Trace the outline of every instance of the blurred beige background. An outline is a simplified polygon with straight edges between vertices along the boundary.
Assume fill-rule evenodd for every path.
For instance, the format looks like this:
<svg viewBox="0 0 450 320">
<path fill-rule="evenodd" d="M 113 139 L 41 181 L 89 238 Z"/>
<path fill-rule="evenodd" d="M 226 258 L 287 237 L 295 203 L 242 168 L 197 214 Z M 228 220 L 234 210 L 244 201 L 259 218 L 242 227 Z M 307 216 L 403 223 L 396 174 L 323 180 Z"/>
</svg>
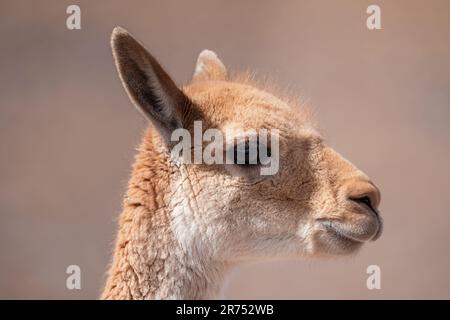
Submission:
<svg viewBox="0 0 450 320">
<path fill-rule="evenodd" d="M 364 247 L 356 257 L 332 260 L 271 262 L 242 267 L 232 274 L 225 292 L 225 298 L 319 298 L 336 299 L 450 298 L 450 211 L 449 207 L 450 173 L 450 2 L 446 0 L 346 1 L 210 1 L 21 1 L 3 0 L 0 8 L 0 298 L 97 298 L 102 288 L 115 236 L 116 223 L 132 160 L 146 123 L 128 100 L 114 69 L 109 44 L 110 32 L 115 25 L 124 26 L 147 46 L 180 84 L 190 79 L 197 54 L 204 48 L 216 50 L 231 70 L 249 68 L 271 76 L 309 100 L 315 108 L 323 132 L 330 144 L 369 174 L 383 191 L 382 210 L 385 221 L 385 231 L 381 239 Z M 366 8 L 374 2 L 382 8 L 382 31 L 369 31 L 366 27 Z M 66 30 L 66 6 L 77 3 L 82 9 L 82 31 Z M 67 291 L 65 269 L 70 264 L 80 265 L 82 272 L 82 290 Z M 380 265 L 382 273 L 382 290 L 366 289 L 366 267 L 372 264 Z"/>
</svg>

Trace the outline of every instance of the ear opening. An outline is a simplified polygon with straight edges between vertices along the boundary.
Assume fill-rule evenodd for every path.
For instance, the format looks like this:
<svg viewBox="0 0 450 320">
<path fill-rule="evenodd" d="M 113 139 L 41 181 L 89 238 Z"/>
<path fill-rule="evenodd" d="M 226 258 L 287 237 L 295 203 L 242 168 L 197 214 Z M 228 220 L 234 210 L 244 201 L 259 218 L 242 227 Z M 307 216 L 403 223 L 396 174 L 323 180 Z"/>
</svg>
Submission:
<svg viewBox="0 0 450 320">
<path fill-rule="evenodd" d="M 193 81 L 206 81 L 211 80 L 222 81 L 227 79 L 227 71 L 225 66 L 222 62 L 218 57 L 216 53 L 210 50 L 203 50 L 199 55 L 196 64 L 195 71 L 193 77 Z"/>
<path fill-rule="evenodd" d="M 135 105 L 154 125 L 160 133 L 169 143 L 171 134 L 175 129 L 186 127 L 189 117 L 192 113 L 192 104 L 186 95 L 178 88 L 174 82 L 152 55 L 124 29 L 120 27 L 116 27 L 113 31 L 111 38 L 111 42 L 112 50 L 116 66 L 123 85 L 130 99 Z"/>
</svg>

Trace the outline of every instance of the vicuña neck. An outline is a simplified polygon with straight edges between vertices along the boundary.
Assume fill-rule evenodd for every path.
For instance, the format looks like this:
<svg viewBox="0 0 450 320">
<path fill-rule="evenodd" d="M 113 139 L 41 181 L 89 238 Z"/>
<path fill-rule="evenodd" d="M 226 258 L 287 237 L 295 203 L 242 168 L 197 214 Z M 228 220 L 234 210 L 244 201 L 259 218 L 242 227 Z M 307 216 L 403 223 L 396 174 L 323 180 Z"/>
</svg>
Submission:
<svg viewBox="0 0 450 320">
<path fill-rule="evenodd" d="M 177 169 L 170 165 L 166 153 L 161 148 L 157 137 L 149 130 L 142 144 L 134 166 L 127 193 L 124 202 L 124 208 L 120 217 L 118 235 L 113 259 L 106 286 L 102 295 L 102 299 L 197 299 L 214 298 L 219 292 L 222 280 L 222 276 L 226 268 L 224 264 L 213 261 L 208 257 L 179 243 L 173 232 L 172 222 L 171 189 L 171 180 L 177 179 Z"/>
</svg>

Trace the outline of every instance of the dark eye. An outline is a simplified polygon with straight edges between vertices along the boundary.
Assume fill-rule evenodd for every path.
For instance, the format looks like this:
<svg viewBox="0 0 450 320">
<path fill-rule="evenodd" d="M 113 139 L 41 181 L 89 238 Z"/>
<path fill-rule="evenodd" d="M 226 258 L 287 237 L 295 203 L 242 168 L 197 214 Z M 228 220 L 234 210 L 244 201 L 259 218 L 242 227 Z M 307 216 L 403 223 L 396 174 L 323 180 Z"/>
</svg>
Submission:
<svg viewBox="0 0 450 320">
<path fill-rule="evenodd" d="M 261 146 L 259 143 L 253 144 L 249 143 L 249 141 L 246 141 L 245 144 L 235 145 L 234 150 L 233 163 L 245 167 L 249 167 L 258 166 L 262 164 L 260 153 L 261 151 Z M 271 152 L 270 148 L 267 148 L 266 154 L 267 158 L 271 156 Z"/>
</svg>

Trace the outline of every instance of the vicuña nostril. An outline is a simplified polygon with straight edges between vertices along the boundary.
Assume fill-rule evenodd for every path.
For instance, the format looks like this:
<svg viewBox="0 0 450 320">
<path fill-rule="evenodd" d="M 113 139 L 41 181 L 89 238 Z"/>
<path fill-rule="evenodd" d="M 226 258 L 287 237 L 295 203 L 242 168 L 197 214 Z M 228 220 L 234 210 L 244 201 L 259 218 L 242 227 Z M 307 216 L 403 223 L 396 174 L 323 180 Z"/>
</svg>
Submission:
<svg viewBox="0 0 450 320">
<path fill-rule="evenodd" d="M 379 190 L 371 181 L 364 179 L 356 179 L 349 181 L 346 185 L 345 191 L 347 199 L 367 207 L 372 210 L 376 211 L 379 205 L 381 196 Z"/>
<path fill-rule="evenodd" d="M 350 200 L 351 200 L 358 203 L 366 206 L 373 211 L 376 212 L 376 210 L 373 204 L 373 200 L 368 196 L 366 195 L 361 197 L 355 198 L 350 198 Z"/>
</svg>

